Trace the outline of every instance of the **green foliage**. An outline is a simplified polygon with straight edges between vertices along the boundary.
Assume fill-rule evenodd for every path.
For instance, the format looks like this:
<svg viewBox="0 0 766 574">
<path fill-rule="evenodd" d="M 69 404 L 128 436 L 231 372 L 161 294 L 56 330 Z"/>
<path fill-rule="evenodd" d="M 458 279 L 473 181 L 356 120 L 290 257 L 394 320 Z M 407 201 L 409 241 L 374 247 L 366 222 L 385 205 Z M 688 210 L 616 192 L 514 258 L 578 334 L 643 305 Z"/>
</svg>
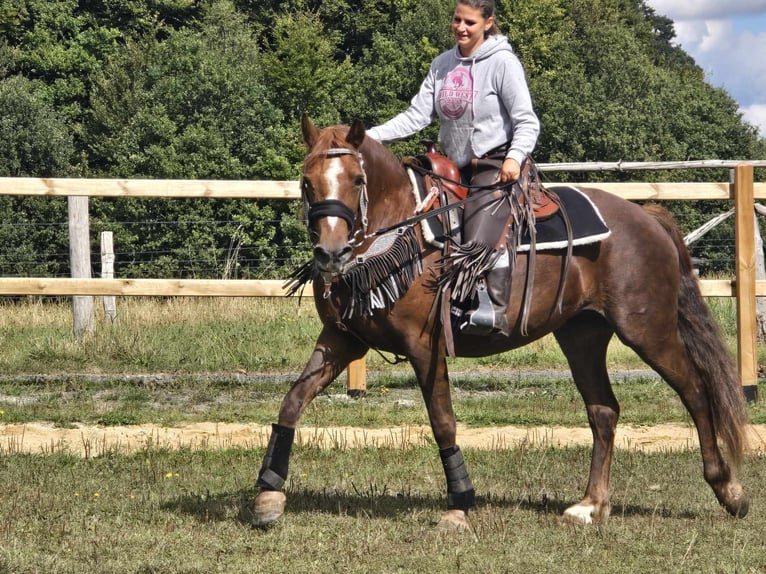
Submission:
<svg viewBox="0 0 766 574">
<path fill-rule="evenodd" d="M 73 170 L 71 163 L 75 150 L 68 128 L 39 90 L 39 85 L 18 75 L 0 80 L 0 177 L 51 176 L 66 176 Z M 58 276 L 67 266 L 68 242 L 66 232 L 66 200 L 62 198 L 47 198 L 0 195 L 0 276 Z"/>
<path fill-rule="evenodd" d="M 0 214 L 14 214 L 14 219 L 3 219 L 0 223 L 0 276 L 42 277 L 67 276 L 69 268 L 69 244 L 67 234 L 67 200 L 63 198 L 12 196 L 2 195 L 0 199 Z"/>
<path fill-rule="evenodd" d="M 282 114 L 272 103 L 262 78 L 259 49 L 243 18 L 227 3 L 216 3 L 205 12 L 198 28 L 172 31 L 162 43 L 150 36 L 136 42 L 107 65 L 94 91 L 90 134 L 91 167 L 108 176 L 215 179 L 288 179 L 298 176 L 293 165 L 301 154 L 282 125 Z M 158 199 L 146 200 L 94 201 L 96 229 L 114 229 L 119 250 L 117 264 L 121 274 L 128 276 L 236 277 L 253 278 L 280 274 L 273 268 L 263 267 L 261 263 L 277 259 L 282 231 L 278 222 L 291 206 L 243 201 L 185 201 Z M 159 256 L 150 263 L 136 256 L 137 252 L 155 252 Z"/>
<path fill-rule="evenodd" d="M 40 86 L 20 76 L 15 76 L 0 80 L 0 177 L 20 177 L 33 175 L 44 176 L 64 176 L 71 172 L 72 168 L 71 164 L 75 151 L 70 133 L 65 123 L 41 93 Z"/>
<path fill-rule="evenodd" d="M 273 44 L 263 58 L 263 68 L 265 79 L 274 94 L 279 94 L 280 106 L 286 117 L 295 121 L 306 111 L 322 125 L 338 122 L 343 100 L 343 92 L 348 84 L 351 63 L 347 57 L 337 62 L 336 54 L 340 36 L 336 33 L 328 33 L 320 19 L 314 14 L 307 12 L 277 16 L 274 22 Z"/>
<path fill-rule="evenodd" d="M 284 127 L 281 113 L 271 102 L 271 91 L 264 86 L 258 46 L 245 21 L 228 2 L 219 2 L 209 8 L 197 26 L 169 32 L 167 38 L 160 42 L 150 35 L 128 43 L 127 47 L 107 63 L 94 88 L 88 143 L 91 151 L 91 167 L 108 176 L 216 179 L 284 179 L 297 175 L 291 164 L 297 159 L 296 149 Z"/>
</svg>

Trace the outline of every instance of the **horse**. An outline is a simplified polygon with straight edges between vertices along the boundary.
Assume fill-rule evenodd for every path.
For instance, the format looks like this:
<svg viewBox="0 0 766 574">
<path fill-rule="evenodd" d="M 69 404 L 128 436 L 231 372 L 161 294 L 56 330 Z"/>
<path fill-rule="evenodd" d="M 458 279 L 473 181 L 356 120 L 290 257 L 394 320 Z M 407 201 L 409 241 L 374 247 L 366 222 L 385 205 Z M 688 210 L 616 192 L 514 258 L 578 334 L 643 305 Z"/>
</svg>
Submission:
<svg viewBox="0 0 766 574">
<path fill-rule="evenodd" d="M 583 400 L 593 438 L 589 476 L 584 497 L 564 511 L 562 520 L 585 524 L 604 522 L 610 514 L 610 471 L 620 407 L 612 389 L 606 365 L 607 347 L 614 334 L 674 388 L 697 428 L 705 478 L 720 504 L 734 517 L 745 517 L 750 501 L 737 477 L 745 447 L 746 408 L 736 369 L 700 292 L 690 256 L 671 214 L 657 205 L 640 206 L 594 187 L 581 190 L 598 209 L 611 233 L 600 242 L 572 247 L 566 261 L 566 249 L 537 252 L 533 269 L 529 253 L 518 253 L 511 274 L 512 288 L 507 313 L 511 334 L 453 335 L 456 356 L 479 357 L 515 349 L 552 332 L 567 360 L 573 380 Z M 283 490 L 294 433 L 305 407 L 353 361 L 362 358 L 370 348 L 386 351 L 408 359 L 416 375 L 446 476 L 446 508 L 436 524 L 441 529 L 469 529 L 468 513 L 475 503 L 475 492 L 458 442 L 447 368 L 447 344 L 442 316 L 434 311 L 440 295 L 433 282 L 440 271 L 441 251 L 425 242 L 419 224 L 408 228 L 419 268 L 405 286 L 389 286 L 396 300 L 391 306 L 347 313 L 356 303 L 344 278 L 356 260 L 370 251 L 375 230 L 393 227 L 413 216 L 417 201 L 412 192 L 413 182 L 399 157 L 365 134 L 364 124 L 356 120 L 349 126 L 332 126 L 319 130 L 304 114 L 301 131 L 307 148 L 301 184 L 313 247 L 314 301 L 323 326 L 306 366 L 283 399 L 260 470 L 253 510 L 253 523 L 264 527 L 284 514 L 286 499 Z M 529 272 L 535 275 L 523 330 L 521 313 Z"/>
</svg>

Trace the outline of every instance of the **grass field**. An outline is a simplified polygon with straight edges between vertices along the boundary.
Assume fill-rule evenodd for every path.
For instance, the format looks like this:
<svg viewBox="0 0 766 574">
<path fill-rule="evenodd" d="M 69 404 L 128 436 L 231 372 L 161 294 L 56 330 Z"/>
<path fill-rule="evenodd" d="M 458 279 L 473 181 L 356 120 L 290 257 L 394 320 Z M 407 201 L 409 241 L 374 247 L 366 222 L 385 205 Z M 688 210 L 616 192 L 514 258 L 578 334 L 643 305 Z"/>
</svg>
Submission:
<svg viewBox="0 0 766 574">
<path fill-rule="evenodd" d="M 652 454 L 618 451 L 613 470 L 613 514 L 604 526 L 570 526 L 559 523 L 560 512 L 582 495 L 589 457 L 587 449 L 521 449 L 465 452 L 481 500 L 470 516 L 473 533 L 441 534 L 432 527 L 443 506 L 444 480 L 436 452 L 428 447 L 408 449 L 296 449 L 293 457 L 286 515 L 265 532 L 249 527 L 247 505 L 254 495 L 253 483 L 263 450 L 194 451 L 146 450 L 131 456 L 103 456 L 87 459 L 58 455 L 45 456 L 13 455 L 0 457 L 3 490 L 0 496 L 0 573 L 95 573 L 328 572 L 522 572 L 526 574 L 560 572 L 766 572 L 766 515 L 763 510 L 765 461 L 763 457 L 748 459 L 743 478 L 755 503 L 750 515 L 742 520 L 731 519 L 719 506 L 703 481 L 698 453 Z"/>
<path fill-rule="evenodd" d="M 99 312 L 95 333 L 81 342 L 71 337 L 72 328 L 71 306 L 65 303 L 53 304 L 26 300 L 19 303 L 0 303 L 0 374 L 57 373 L 149 373 L 300 372 L 321 329 L 311 299 L 305 296 L 301 301 L 281 298 L 119 298 L 117 319 L 113 324 Z M 451 369 L 458 371 L 485 369 L 562 369 L 567 364 L 554 339 L 549 336 L 520 349 L 481 359 L 455 359 Z M 732 299 L 713 298 L 709 301 L 714 314 L 733 349 L 735 330 L 735 312 Z M 610 367 L 617 369 L 642 369 L 646 366 L 634 353 L 615 340 L 610 347 Z M 368 353 L 368 362 L 371 369 L 380 374 L 410 373 L 408 366 L 391 367 L 375 353 Z M 766 348 L 761 348 L 758 353 L 766 360 Z"/>
<path fill-rule="evenodd" d="M 741 476 L 752 499 L 751 512 L 744 520 L 731 519 L 718 505 L 704 480 L 698 451 L 646 453 L 621 448 L 613 464 L 612 517 L 605 525 L 585 527 L 561 525 L 559 514 L 582 496 L 588 469 L 589 449 L 526 447 L 464 451 L 480 501 L 471 517 L 472 533 L 442 534 L 432 528 L 444 505 L 444 477 L 435 447 L 391 448 L 350 448 L 340 444 L 328 450 L 297 446 L 292 459 L 287 514 L 267 531 L 252 529 L 247 519 L 264 447 L 172 451 L 149 445 L 132 455 L 103 448 L 85 459 L 55 448 L 47 455 L 23 454 L 6 445 L 0 451 L 0 573 L 44 573 L 437 572 L 766 572 L 765 456 L 748 455 Z M 80 423 L 114 425 L 152 422 L 167 425 L 206 420 L 273 423 L 281 397 L 305 361 L 319 327 L 309 303 L 231 299 L 127 299 L 119 301 L 117 324 L 100 321 L 96 333 L 82 342 L 73 341 L 68 306 L 25 302 L 0 306 L 0 424 L 48 421 L 64 428 Z M 485 360 L 451 362 L 455 406 L 459 422 L 474 426 L 501 424 L 586 426 L 582 403 L 563 370 L 563 357 L 548 337 L 525 348 Z M 346 401 L 342 379 L 314 402 L 302 421 L 308 425 L 378 426 L 425 423 L 427 419 L 410 370 L 405 366 L 392 367 L 371 353 L 368 397 L 361 401 Z M 617 342 L 609 351 L 615 389 L 623 410 L 621 421 L 644 425 L 689 421 L 677 398 L 664 383 L 649 375 L 627 376 L 644 365 Z M 714 311 L 729 341 L 732 337 L 733 309 L 727 300 L 714 302 Z M 762 401 L 748 407 L 753 422 L 766 422 Z M 518 375 L 520 369 L 544 375 Z"/>
</svg>

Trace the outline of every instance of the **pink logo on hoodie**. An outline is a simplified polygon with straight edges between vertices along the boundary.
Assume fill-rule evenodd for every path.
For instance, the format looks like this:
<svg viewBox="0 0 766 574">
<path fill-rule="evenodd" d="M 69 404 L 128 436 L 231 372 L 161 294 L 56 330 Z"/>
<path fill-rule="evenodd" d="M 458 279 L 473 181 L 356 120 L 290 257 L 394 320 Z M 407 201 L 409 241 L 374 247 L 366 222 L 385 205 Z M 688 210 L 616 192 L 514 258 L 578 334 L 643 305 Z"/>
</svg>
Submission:
<svg viewBox="0 0 766 574">
<path fill-rule="evenodd" d="M 462 117 L 469 106 L 472 104 L 474 95 L 473 86 L 473 78 L 469 69 L 463 66 L 458 66 L 447 74 L 438 96 L 438 100 L 439 106 L 443 114 L 447 119 L 456 120 Z"/>
</svg>

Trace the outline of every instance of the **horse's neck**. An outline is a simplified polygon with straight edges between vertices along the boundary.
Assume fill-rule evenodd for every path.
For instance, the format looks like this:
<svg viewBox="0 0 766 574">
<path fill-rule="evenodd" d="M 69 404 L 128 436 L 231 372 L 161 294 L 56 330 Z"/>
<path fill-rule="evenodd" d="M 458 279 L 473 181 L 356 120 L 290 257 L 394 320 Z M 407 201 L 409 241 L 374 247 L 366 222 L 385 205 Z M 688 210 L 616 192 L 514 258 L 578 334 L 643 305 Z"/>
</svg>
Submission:
<svg viewBox="0 0 766 574">
<path fill-rule="evenodd" d="M 396 224 L 414 215 L 415 203 L 415 198 L 412 192 L 412 184 L 406 171 L 399 160 L 389 152 L 385 152 L 391 156 L 383 155 L 379 156 L 366 166 L 368 181 L 369 213 L 368 211 L 370 231 Z"/>
</svg>

